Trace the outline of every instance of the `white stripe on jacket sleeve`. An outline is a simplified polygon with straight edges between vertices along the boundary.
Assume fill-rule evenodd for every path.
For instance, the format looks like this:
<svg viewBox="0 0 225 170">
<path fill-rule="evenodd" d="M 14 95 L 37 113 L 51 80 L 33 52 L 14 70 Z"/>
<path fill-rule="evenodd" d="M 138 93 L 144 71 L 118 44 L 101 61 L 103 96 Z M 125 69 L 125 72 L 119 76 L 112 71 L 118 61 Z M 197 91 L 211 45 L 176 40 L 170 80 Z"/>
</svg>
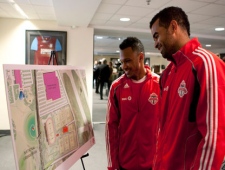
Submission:
<svg viewBox="0 0 225 170">
<path fill-rule="evenodd" d="M 218 89 L 217 74 L 216 65 L 213 56 L 208 52 L 204 49 L 203 49 L 199 47 L 192 53 L 194 54 L 202 58 L 202 59 L 204 63 L 206 75 L 206 84 L 207 102 L 206 119 L 207 131 L 206 133 L 204 147 L 203 145 L 200 163 L 200 170 L 211 169 L 212 163 L 213 161 L 216 148 L 217 139 L 218 123 Z"/>
</svg>

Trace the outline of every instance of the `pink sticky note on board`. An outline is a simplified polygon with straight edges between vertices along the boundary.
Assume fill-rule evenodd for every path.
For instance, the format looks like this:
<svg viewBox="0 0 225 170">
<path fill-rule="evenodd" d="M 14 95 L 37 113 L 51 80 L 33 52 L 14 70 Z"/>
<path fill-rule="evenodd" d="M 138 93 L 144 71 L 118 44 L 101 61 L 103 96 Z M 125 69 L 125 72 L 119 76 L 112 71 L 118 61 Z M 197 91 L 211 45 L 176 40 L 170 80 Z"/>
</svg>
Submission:
<svg viewBox="0 0 225 170">
<path fill-rule="evenodd" d="M 21 72 L 20 70 L 14 70 L 15 81 L 17 85 L 18 83 L 21 89 L 22 87 L 23 89 L 22 85 Z"/>
<path fill-rule="evenodd" d="M 44 82 L 46 89 L 46 95 L 48 101 L 50 99 L 55 100 L 61 97 L 59 83 L 59 81 L 55 74 L 55 72 L 48 72 L 50 73 L 45 73 L 43 74 Z"/>
</svg>

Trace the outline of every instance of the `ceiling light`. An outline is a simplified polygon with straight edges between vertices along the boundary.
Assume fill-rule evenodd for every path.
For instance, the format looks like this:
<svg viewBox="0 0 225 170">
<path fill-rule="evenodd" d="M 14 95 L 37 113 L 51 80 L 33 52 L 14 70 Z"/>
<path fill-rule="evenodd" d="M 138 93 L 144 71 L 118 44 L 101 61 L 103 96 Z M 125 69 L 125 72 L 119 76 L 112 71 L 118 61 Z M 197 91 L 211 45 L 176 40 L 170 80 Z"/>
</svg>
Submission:
<svg viewBox="0 0 225 170">
<path fill-rule="evenodd" d="M 21 15 L 27 19 L 28 19 L 28 17 L 25 13 L 16 3 L 12 3 L 12 5 Z"/>
<path fill-rule="evenodd" d="M 146 56 L 147 55 L 160 56 L 161 54 L 162 53 L 149 52 L 145 52 Z"/>
<path fill-rule="evenodd" d="M 120 18 L 120 21 L 130 21 L 130 18 Z"/>
<path fill-rule="evenodd" d="M 103 39 L 103 37 L 99 36 L 95 37 L 98 39 Z"/>
<path fill-rule="evenodd" d="M 116 52 L 118 53 L 121 52 L 117 50 Z"/>
<path fill-rule="evenodd" d="M 211 47 L 211 44 L 206 44 L 206 47 Z"/>
<path fill-rule="evenodd" d="M 217 27 L 219 28 L 215 28 L 215 31 L 224 31 L 225 29 L 221 27 Z"/>
</svg>

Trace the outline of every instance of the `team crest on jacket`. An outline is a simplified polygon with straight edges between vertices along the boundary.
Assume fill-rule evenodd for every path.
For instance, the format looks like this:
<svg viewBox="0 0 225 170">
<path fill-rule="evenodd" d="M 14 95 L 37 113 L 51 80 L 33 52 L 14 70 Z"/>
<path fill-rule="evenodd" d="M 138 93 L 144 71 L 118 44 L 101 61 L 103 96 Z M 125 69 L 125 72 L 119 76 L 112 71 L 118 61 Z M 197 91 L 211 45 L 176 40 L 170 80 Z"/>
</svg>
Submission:
<svg viewBox="0 0 225 170">
<path fill-rule="evenodd" d="M 180 83 L 180 87 L 178 89 L 178 93 L 181 98 L 186 94 L 188 93 L 188 90 L 187 90 L 185 81 L 184 80 Z"/>
<path fill-rule="evenodd" d="M 151 94 L 150 95 L 150 96 L 148 100 L 152 105 L 155 105 L 158 101 L 158 95 L 154 93 L 153 93 Z"/>
</svg>

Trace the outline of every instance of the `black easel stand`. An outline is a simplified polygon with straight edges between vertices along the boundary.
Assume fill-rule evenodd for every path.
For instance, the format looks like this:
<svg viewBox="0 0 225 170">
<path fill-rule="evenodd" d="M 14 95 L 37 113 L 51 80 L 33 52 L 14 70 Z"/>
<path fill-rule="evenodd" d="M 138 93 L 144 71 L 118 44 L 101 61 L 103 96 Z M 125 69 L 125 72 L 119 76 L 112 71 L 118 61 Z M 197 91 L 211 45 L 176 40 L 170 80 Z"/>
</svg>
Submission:
<svg viewBox="0 0 225 170">
<path fill-rule="evenodd" d="M 56 65 L 58 65 L 58 63 L 57 63 L 56 52 L 55 51 L 51 51 L 50 59 L 49 59 L 48 65 L 50 65 L 51 64 L 51 62 L 53 60 L 53 65 L 54 65 L 54 61 L 56 61 Z M 81 159 L 81 162 L 84 170 L 85 170 L 84 163 L 83 163 L 83 158 L 85 158 L 86 157 L 89 156 L 89 153 L 87 153 L 80 158 Z M 55 59 L 55 60 L 54 60 Z"/>
<path fill-rule="evenodd" d="M 82 163 L 83 169 L 85 170 L 84 163 L 83 164 L 83 159 L 81 158 L 84 158 L 90 155 L 88 154 L 90 153 L 87 153 L 80 158 Z"/>
<path fill-rule="evenodd" d="M 49 60 L 48 65 L 52 64 L 51 63 L 52 60 L 53 65 L 58 65 L 58 64 L 56 56 L 56 52 L 55 51 L 51 51 L 50 59 Z M 54 63 L 55 61 L 56 63 L 57 64 Z"/>
</svg>

